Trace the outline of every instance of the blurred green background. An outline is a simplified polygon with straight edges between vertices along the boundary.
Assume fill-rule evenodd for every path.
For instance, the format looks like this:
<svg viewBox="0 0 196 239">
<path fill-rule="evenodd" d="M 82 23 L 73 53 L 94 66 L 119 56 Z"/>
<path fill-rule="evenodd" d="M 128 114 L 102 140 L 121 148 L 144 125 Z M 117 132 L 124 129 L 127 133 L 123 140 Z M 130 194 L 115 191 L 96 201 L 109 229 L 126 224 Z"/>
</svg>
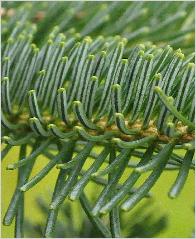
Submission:
<svg viewBox="0 0 196 239">
<path fill-rule="evenodd" d="M 177 171 L 167 171 L 163 173 L 161 177 L 151 191 L 153 194 L 153 200 L 145 199 L 135 208 L 130 213 L 122 213 L 123 221 L 127 223 L 126 227 L 127 227 L 133 223 L 129 221 L 130 215 L 134 213 L 143 203 L 149 204 L 149 208 L 153 209 L 154 214 L 156 217 L 163 216 L 167 216 L 167 227 L 155 236 L 161 238 L 188 238 L 192 237 L 194 228 L 194 175 L 193 170 L 191 170 L 185 186 L 180 196 L 176 199 L 172 199 L 168 198 L 167 193 L 177 174 Z M 36 198 L 41 197 L 46 203 L 46 207 L 50 202 L 50 192 L 52 192 L 58 171 L 55 167 L 43 180 L 25 194 L 25 218 L 29 221 L 35 224 L 40 223 L 44 225 L 46 219 L 40 211 L 36 202 Z M 2 200 L 2 218 L 3 218 L 15 188 L 17 179 L 17 170 L 11 171 L 7 171 L 6 168 L 7 164 L 18 160 L 19 148 L 15 147 L 7 155 L 2 164 L 2 186 L 1 190 Z M 72 210 L 73 218 L 73 226 L 77 228 L 82 227 L 81 218 L 83 215 L 80 209 L 80 206 L 78 202 L 71 202 L 67 199 L 64 203 L 68 203 Z M 96 184 L 92 183 L 86 187 L 86 193 L 92 198 L 98 196 L 101 189 Z M 14 222 L 10 227 L 2 226 L 2 238 L 13 238 L 14 234 Z M 48 161 L 45 157 L 38 157 L 31 176 L 37 173 Z M 125 177 L 130 173 L 130 169 L 127 169 L 124 176 Z M 90 165 L 88 160 L 85 166 L 86 168 Z M 66 224 L 65 219 L 62 223 Z M 122 232 L 126 234 L 126 230 Z M 31 235 L 35 237 L 37 235 Z"/>
</svg>

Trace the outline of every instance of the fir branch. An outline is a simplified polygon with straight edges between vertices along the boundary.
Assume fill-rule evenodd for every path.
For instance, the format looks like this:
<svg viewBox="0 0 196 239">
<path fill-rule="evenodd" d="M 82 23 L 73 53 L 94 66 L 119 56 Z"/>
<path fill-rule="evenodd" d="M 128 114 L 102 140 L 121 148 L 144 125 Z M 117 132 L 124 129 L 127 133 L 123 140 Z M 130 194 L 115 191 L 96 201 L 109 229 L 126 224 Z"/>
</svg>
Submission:
<svg viewBox="0 0 196 239">
<path fill-rule="evenodd" d="M 195 168 L 192 160 L 194 153 L 193 143 L 194 139 L 194 78 L 193 47 L 194 21 L 192 3 L 181 3 L 129 2 L 95 3 L 81 2 L 65 2 L 27 3 L 2 2 L 5 8 L 2 18 L 2 102 L 1 120 L 2 124 L 2 141 L 7 144 L 2 153 L 2 160 L 14 145 L 18 145 L 21 149 L 19 160 L 9 165 L 7 169 L 19 169 L 18 183 L 4 219 L 4 224 L 9 226 L 16 217 L 15 235 L 23 237 L 23 204 L 24 192 L 37 184 L 56 166 L 60 170 L 52 198 L 45 231 L 46 238 L 53 235 L 60 206 L 66 197 L 72 200 L 79 199 L 83 209 L 91 221 L 104 237 L 120 237 L 119 204 L 123 210 L 130 210 L 143 198 L 149 196 L 148 192 L 158 180 L 163 170 L 178 170 L 179 174 L 169 193 L 170 197 L 176 197 L 181 190 L 187 178 L 189 170 Z M 104 186 L 92 209 L 83 191 L 90 181 Z M 50 161 L 39 173 L 29 180 L 36 157 L 45 154 Z M 152 170 L 151 174 L 138 189 L 132 188 L 144 171 Z M 101 213 L 110 213 L 110 231 L 98 216 Z M 118 183 L 126 169 L 135 168 L 123 184 Z M 175 148 L 187 150 L 184 158 L 177 156 L 174 152 Z M 92 158 L 93 162 L 88 170 L 82 170 L 87 158 Z M 92 150 L 99 144 L 103 150 L 97 155 Z M 33 145 L 31 155 L 25 155 L 25 148 Z M 141 160 L 137 165 L 134 161 L 133 155 Z M 104 162 L 108 165 L 103 170 L 99 169 Z M 9 11 L 13 6 L 13 16 L 9 17 Z M 51 154 L 49 149 L 54 149 L 57 154 Z M 101 177 L 108 175 L 108 181 Z M 174 50 L 180 45 L 181 49 Z M 163 13 L 168 16 L 163 18 Z"/>
</svg>

